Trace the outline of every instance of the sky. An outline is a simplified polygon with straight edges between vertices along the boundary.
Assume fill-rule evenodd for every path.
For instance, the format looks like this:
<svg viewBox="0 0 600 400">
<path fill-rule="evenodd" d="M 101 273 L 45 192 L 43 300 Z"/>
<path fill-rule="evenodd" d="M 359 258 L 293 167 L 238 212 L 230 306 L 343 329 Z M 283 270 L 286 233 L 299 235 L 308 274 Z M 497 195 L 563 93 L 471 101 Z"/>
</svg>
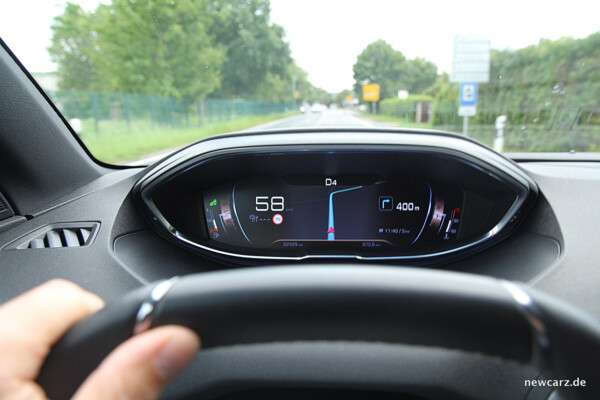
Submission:
<svg viewBox="0 0 600 400">
<path fill-rule="evenodd" d="M 386 0 L 271 0 L 271 20 L 283 26 L 292 51 L 292 56 L 300 67 L 307 71 L 312 84 L 334 93 L 353 87 L 352 67 L 357 57 L 369 43 L 382 38 L 409 58 L 421 57 L 436 63 L 441 71 L 451 72 L 453 36 L 457 34 L 488 34 L 493 49 L 517 49 L 539 42 L 540 38 L 555 39 L 565 36 L 580 38 L 600 30 L 600 2 L 591 0 L 547 1 L 532 0 L 468 1 L 430 0 L 426 1 Z M 0 18 L 0 35 L 26 67 L 33 72 L 55 71 L 46 50 L 50 43 L 52 18 L 62 12 L 65 2 L 54 0 L 19 0 L 5 3 Z M 85 9 L 93 11 L 99 0 L 74 0 Z"/>
</svg>

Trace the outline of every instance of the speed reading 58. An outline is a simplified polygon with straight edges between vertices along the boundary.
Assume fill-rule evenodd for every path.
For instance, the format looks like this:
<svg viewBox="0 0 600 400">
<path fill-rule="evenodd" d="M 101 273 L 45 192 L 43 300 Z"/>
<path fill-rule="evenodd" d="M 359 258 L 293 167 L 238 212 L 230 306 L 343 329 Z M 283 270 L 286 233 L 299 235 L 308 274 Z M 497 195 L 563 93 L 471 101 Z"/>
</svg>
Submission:
<svg viewBox="0 0 600 400">
<path fill-rule="evenodd" d="M 415 211 L 419 211 L 420 209 L 420 207 L 412 202 L 399 202 L 396 208 L 397 210 L 404 211 L 409 211 L 407 212 Z"/>
<path fill-rule="evenodd" d="M 285 207 L 284 204 L 284 196 L 271 196 L 273 197 L 265 196 L 256 196 L 255 201 L 255 207 L 256 211 L 283 211 Z"/>
</svg>

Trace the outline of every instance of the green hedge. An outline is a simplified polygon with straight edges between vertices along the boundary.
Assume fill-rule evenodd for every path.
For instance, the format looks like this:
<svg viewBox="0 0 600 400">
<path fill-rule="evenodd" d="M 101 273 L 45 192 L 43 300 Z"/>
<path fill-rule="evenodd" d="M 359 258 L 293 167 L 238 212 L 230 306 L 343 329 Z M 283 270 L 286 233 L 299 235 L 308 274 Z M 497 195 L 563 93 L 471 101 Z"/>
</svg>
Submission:
<svg viewBox="0 0 600 400">
<path fill-rule="evenodd" d="M 380 114 L 404 118 L 407 120 L 415 120 L 416 104 L 418 102 L 433 102 L 435 98 L 425 95 L 409 95 L 407 99 L 391 98 L 382 100 L 379 105 Z"/>
</svg>

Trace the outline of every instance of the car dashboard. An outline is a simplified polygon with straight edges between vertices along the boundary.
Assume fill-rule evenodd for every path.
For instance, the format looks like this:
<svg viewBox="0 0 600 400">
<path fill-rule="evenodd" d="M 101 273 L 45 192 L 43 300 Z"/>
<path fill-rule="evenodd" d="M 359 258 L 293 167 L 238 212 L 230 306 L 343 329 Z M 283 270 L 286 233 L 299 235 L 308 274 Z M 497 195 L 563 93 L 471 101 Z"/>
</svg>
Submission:
<svg viewBox="0 0 600 400">
<path fill-rule="evenodd" d="M 62 277 L 111 300 L 145 284 L 178 276 L 212 271 L 276 266 L 345 267 L 349 265 L 407 267 L 455 271 L 517 282 L 552 294 L 600 318 L 600 303 L 594 300 L 600 272 L 594 262 L 600 252 L 594 241 L 596 226 L 588 201 L 599 196 L 600 168 L 596 162 L 577 161 L 511 160 L 467 138 L 442 132 L 407 130 L 321 129 L 220 135 L 189 146 L 148 167 L 113 170 L 66 195 L 55 199 L 25 216 L 14 216 L 0 221 L 0 257 L 3 302 L 48 279 Z M 364 358 L 360 344 L 311 344 L 255 346 L 205 351 L 207 355 L 167 392 L 166 398 L 181 398 L 178 393 L 214 385 L 211 375 L 198 379 L 207 368 L 226 368 L 240 379 L 258 382 L 273 374 L 272 361 L 285 355 L 299 361 L 294 377 L 309 376 L 315 356 L 327 365 L 340 357 Z M 461 363 L 462 378 L 473 373 L 473 364 L 497 374 L 515 374 L 511 368 L 472 354 L 451 362 L 445 353 L 418 354 L 409 346 L 402 348 L 373 344 L 368 350 L 369 354 L 389 355 L 399 351 L 397 360 L 415 357 L 414 371 L 428 372 L 427 363 Z M 456 390 L 477 397 L 488 389 L 500 391 L 502 383 L 492 389 L 466 384 Z M 441 385 L 447 387 L 469 381 L 444 378 Z M 308 351 L 312 358 L 304 360 L 297 352 Z M 382 374 L 367 377 L 379 385 Z M 336 374 L 333 365 L 322 376 Z M 407 370 L 390 359 L 398 370 Z"/>
<path fill-rule="evenodd" d="M 188 273 L 263 265 L 336 263 L 383 264 L 452 270 L 529 282 L 552 270 L 564 257 L 564 232 L 551 200 L 541 184 L 548 184 L 545 172 L 557 168 L 555 164 L 535 161 L 518 164 L 469 139 L 442 132 L 400 130 L 322 129 L 220 135 L 187 147 L 146 168 L 118 169 L 32 212 L 27 218 L 15 216 L 0 222 L 0 256 L 7 267 L 25 270 L 39 264 L 51 267 L 36 269 L 35 281 L 43 282 L 45 276 L 56 274 L 85 283 L 91 280 L 85 276 L 124 276 L 119 284 L 94 288 L 102 294 L 116 295 L 133 286 Z M 89 233 L 76 249 L 65 244 L 69 229 L 77 234 L 79 229 L 88 229 Z M 593 175 L 595 164 L 571 163 L 561 173 L 582 171 Z M 47 238 L 57 233 L 59 245 L 51 245 Z M 65 270 L 57 269 L 56 259 L 65 264 Z M 555 179 L 550 179 L 550 189 L 555 188 Z M 97 263 L 109 266 L 96 269 Z"/>
</svg>

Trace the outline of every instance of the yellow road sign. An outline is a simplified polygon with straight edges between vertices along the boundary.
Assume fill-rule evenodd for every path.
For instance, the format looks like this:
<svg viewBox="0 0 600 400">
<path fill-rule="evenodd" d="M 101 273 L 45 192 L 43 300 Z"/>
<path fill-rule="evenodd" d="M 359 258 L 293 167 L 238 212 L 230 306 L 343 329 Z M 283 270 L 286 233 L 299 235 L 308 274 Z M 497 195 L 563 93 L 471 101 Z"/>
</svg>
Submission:
<svg viewBox="0 0 600 400">
<path fill-rule="evenodd" d="M 380 100 L 380 85 L 378 84 L 367 84 L 362 86 L 363 92 L 363 101 L 365 101 L 376 102 Z"/>
</svg>

